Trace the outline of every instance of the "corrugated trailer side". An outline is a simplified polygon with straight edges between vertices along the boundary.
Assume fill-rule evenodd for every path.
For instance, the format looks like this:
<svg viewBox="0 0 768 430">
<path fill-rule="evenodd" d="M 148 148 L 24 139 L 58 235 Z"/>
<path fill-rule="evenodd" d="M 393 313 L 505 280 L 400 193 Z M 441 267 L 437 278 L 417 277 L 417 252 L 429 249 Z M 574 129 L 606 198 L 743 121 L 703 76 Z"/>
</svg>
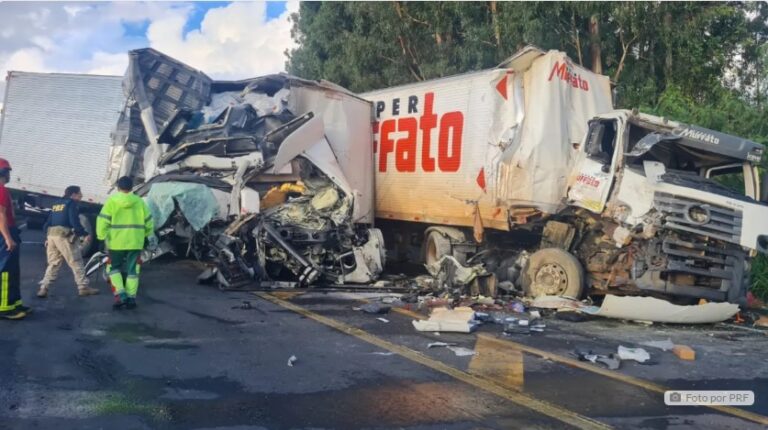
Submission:
<svg viewBox="0 0 768 430">
<path fill-rule="evenodd" d="M 14 168 L 9 188 L 25 192 L 56 196 L 60 196 L 68 185 L 76 184 L 82 186 L 85 202 L 100 203 L 105 200 L 110 188 L 104 181 L 111 142 L 111 134 L 125 101 L 122 89 L 122 77 L 73 74 L 54 74 L 11 71 L 8 75 L 0 133 L 0 156 L 9 160 Z"/>
</svg>

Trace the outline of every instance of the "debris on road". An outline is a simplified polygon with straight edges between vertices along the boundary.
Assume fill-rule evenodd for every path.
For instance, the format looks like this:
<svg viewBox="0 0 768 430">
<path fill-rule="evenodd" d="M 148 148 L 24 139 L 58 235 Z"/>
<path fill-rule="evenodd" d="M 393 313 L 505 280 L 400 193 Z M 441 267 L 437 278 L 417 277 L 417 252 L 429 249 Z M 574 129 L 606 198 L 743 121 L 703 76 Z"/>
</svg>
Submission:
<svg viewBox="0 0 768 430">
<path fill-rule="evenodd" d="M 456 346 L 456 344 L 455 343 L 437 342 L 432 342 L 427 345 L 427 348 L 442 347 Z"/>
<path fill-rule="evenodd" d="M 577 310 L 563 309 L 565 310 L 560 310 L 555 313 L 555 318 L 565 321 L 572 322 L 581 322 L 591 320 L 596 318 L 594 316 Z"/>
<path fill-rule="evenodd" d="M 768 328 L 768 316 L 761 316 L 752 324 L 756 327 L 763 327 Z"/>
<path fill-rule="evenodd" d="M 298 362 L 297 361 L 297 357 L 294 355 L 292 355 L 288 360 L 287 365 L 290 367 L 294 367 L 294 363 Z"/>
<path fill-rule="evenodd" d="M 673 304 L 667 301 L 650 297 L 638 297 L 606 295 L 601 307 L 595 310 L 580 308 L 585 312 L 598 316 L 627 320 L 667 323 L 693 324 L 712 323 L 724 321 L 732 317 L 738 312 L 739 308 L 737 304 L 723 302 L 719 303 L 708 303 L 701 305 L 682 306 Z"/>
<path fill-rule="evenodd" d="M 477 354 L 477 352 L 471 349 L 466 348 L 457 346 L 458 345 L 454 343 L 438 342 L 432 342 L 427 345 L 428 350 L 429 349 L 437 347 L 443 347 L 452 351 L 457 356 L 461 357 L 468 356 L 472 356 Z"/>
<path fill-rule="evenodd" d="M 643 363 L 647 361 L 651 358 L 649 353 L 645 350 L 641 348 L 629 348 L 622 346 L 618 346 L 618 358 L 622 360 L 633 360 L 638 362 Z"/>
<path fill-rule="evenodd" d="M 452 332 L 469 333 L 475 330 L 481 322 L 475 319 L 475 313 L 473 309 L 468 307 L 459 307 L 454 309 L 442 308 L 437 308 L 433 310 L 428 320 L 415 320 L 411 322 L 417 331 L 426 332 Z"/>
<path fill-rule="evenodd" d="M 373 352 L 370 354 L 374 355 L 389 356 L 395 355 L 395 353 L 393 352 Z"/>
<path fill-rule="evenodd" d="M 376 319 L 384 323 L 388 323 L 391 322 L 387 319 L 380 317 Z"/>
<path fill-rule="evenodd" d="M 672 349 L 672 351 L 679 359 L 691 361 L 695 360 L 695 351 L 690 347 L 686 345 L 675 345 Z"/>
<path fill-rule="evenodd" d="M 670 339 L 659 341 L 652 341 L 642 342 L 639 344 L 646 346 L 652 347 L 660 349 L 664 351 L 669 351 L 673 349 L 675 345 Z"/>
<path fill-rule="evenodd" d="M 596 354 L 591 351 L 583 351 L 577 350 L 572 353 L 580 360 L 583 361 L 588 361 L 594 363 L 600 363 L 604 365 L 611 370 L 615 370 L 619 369 L 620 365 L 620 360 L 613 354 L 604 355 L 602 354 Z"/>
<path fill-rule="evenodd" d="M 462 357 L 469 356 L 473 356 L 477 354 L 477 352 L 473 350 L 467 348 L 451 346 L 446 348 L 450 350 L 457 356 Z"/>
<path fill-rule="evenodd" d="M 530 306 L 535 308 L 546 309 L 554 309 L 558 310 L 567 309 L 574 309 L 578 310 L 586 306 L 578 300 L 560 296 L 549 296 L 545 295 L 537 297 L 531 302 Z"/>
<path fill-rule="evenodd" d="M 363 305 L 356 309 L 358 309 L 369 314 L 385 314 L 390 312 L 392 306 L 384 305 L 376 302 L 372 302 Z"/>
</svg>

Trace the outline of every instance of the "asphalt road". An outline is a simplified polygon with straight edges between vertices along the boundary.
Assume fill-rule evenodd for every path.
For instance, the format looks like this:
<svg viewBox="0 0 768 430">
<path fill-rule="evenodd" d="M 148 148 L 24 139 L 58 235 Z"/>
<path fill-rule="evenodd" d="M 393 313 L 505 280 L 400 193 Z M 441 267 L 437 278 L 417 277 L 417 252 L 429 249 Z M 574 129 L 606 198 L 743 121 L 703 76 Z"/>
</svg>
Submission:
<svg viewBox="0 0 768 430">
<path fill-rule="evenodd" d="M 0 321 L 0 429 L 170 429 L 407 428 L 411 429 L 546 428 L 765 428 L 753 420 L 709 408 L 664 406 L 662 394 L 624 380 L 569 366 L 559 360 L 575 347 L 610 348 L 650 339 L 668 338 L 692 345 L 700 355 L 695 362 L 682 362 L 670 354 L 652 350 L 656 365 L 627 364 L 616 374 L 678 389 L 755 389 L 759 403 L 746 411 L 766 416 L 766 335 L 722 329 L 649 327 L 602 321 L 577 324 L 550 321 L 544 334 L 496 341 L 498 328 L 484 327 L 484 335 L 416 333 L 408 315 L 389 313 L 385 322 L 352 309 L 360 304 L 360 295 L 311 293 L 264 300 L 250 293 L 223 292 L 194 282 L 200 267 L 185 261 L 157 262 L 144 266 L 137 310 L 113 312 L 106 284 L 98 283 L 102 295 L 78 298 L 69 272 L 63 272 L 47 300 L 33 297 L 45 265 L 40 232 L 26 232 L 22 255 L 23 297 L 36 312 L 24 321 Z M 460 356 L 444 348 L 426 348 L 428 342 L 452 342 L 478 353 L 473 356 Z M 507 343 L 541 349 L 555 355 L 549 358 L 507 347 Z M 290 356 L 297 357 L 293 366 L 287 366 Z"/>
</svg>

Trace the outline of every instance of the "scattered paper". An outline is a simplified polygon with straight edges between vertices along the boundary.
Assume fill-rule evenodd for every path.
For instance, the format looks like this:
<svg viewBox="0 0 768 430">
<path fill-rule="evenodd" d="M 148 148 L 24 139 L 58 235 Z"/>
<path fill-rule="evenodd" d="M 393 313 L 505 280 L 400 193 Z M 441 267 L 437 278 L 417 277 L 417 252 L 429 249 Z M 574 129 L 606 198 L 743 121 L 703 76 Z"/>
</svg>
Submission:
<svg viewBox="0 0 768 430">
<path fill-rule="evenodd" d="M 376 319 L 384 323 L 389 323 L 389 320 L 388 320 L 384 318 L 383 318 L 380 317 Z"/>
<path fill-rule="evenodd" d="M 288 360 L 287 365 L 290 367 L 294 367 L 294 363 L 297 361 L 297 357 L 294 355 L 292 355 Z"/>
</svg>

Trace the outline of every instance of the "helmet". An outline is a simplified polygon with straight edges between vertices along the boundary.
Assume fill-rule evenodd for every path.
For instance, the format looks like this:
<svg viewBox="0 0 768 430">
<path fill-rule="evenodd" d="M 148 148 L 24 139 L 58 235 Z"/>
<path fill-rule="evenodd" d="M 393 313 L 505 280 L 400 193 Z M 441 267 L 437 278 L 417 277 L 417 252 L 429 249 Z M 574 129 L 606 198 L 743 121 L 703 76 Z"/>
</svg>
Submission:
<svg viewBox="0 0 768 430">
<path fill-rule="evenodd" d="M 0 170 L 12 170 L 10 163 L 5 159 L 4 158 L 0 158 Z"/>
</svg>

